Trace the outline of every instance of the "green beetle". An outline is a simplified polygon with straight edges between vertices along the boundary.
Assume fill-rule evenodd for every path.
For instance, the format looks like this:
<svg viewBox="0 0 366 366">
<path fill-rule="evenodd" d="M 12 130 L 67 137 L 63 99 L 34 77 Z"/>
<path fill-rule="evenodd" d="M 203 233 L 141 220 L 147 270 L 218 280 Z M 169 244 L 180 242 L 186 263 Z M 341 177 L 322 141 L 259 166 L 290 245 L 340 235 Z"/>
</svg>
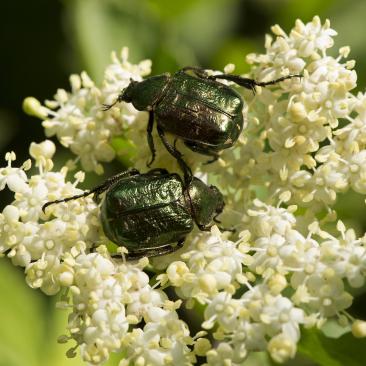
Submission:
<svg viewBox="0 0 366 366">
<path fill-rule="evenodd" d="M 195 222 L 200 230 L 206 231 L 210 229 L 212 221 L 218 222 L 216 218 L 223 210 L 224 206 L 223 196 L 217 187 L 207 185 L 198 178 L 193 177 L 187 185 L 178 174 L 171 174 L 164 169 L 154 169 L 144 174 L 140 174 L 136 169 L 131 169 L 108 179 L 104 183 L 85 193 L 59 200 L 48 202 L 42 207 L 43 212 L 50 204 L 70 201 L 93 194 L 97 197 L 107 191 L 101 207 L 101 221 L 105 235 L 113 242 L 128 249 L 128 259 L 134 259 L 146 256 L 155 256 L 169 253 L 181 247 L 185 238 L 193 229 Z"/>
<path fill-rule="evenodd" d="M 120 93 L 116 101 L 109 105 L 104 105 L 104 110 L 108 110 L 117 103 L 122 101 L 133 104 L 136 109 L 142 111 L 149 111 L 149 117 L 147 129 L 147 139 L 153 157 L 147 165 L 151 165 L 155 157 L 155 151 L 152 133 L 155 116 L 157 124 L 157 131 L 163 143 L 167 149 L 177 160 L 186 177 L 192 176 L 191 170 L 184 161 L 181 153 L 165 138 L 165 132 L 168 132 L 183 140 L 186 146 L 192 150 L 212 157 L 211 163 L 216 160 L 220 151 L 230 147 L 236 142 L 243 128 L 243 101 L 239 93 L 230 87 L 215 80 L 224 79 L 232 81 L 255 92 L 255 86 L 267 86 L 294 77 L 301 77 L 301 75 L 290 75 L 267 82 L 258 82 L 254 80 L 231 74 L 208 75 L 205 70 L 195 67 L 185 67 L 172 75 L 168 73 L 148 78 L 140 82 L 132 80 L 128 86 Z"/>
</svg>

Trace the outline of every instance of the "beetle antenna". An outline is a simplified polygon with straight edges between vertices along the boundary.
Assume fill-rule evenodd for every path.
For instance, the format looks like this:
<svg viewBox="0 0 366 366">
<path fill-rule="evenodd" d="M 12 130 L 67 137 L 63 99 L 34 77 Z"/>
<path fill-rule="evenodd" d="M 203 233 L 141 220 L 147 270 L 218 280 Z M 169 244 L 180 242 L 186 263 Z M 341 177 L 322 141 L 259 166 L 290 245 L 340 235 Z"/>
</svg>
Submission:
<svg viewBox="0 0 366 366">
<path fill-rule="evenodd" d="M 218 226 L 219 230 L 221 231 L 225 231 L 233 233 L 237 232 L 235 231 L 237 230 L 233 227 L 228 228 L 220 226 Z"/>
<path fill-rule="evenodd" d="M 103 111 L 107 111 L 112 108 L 112 107 L 118 103 L 123 101 L 123 98 L 125 89 L 122 89 L 122 90 L 118 96 L 117 97 L 115 101 L 111 104 L 102 104 L 102 106 L 101 110 Z"/>
<path fill-rule="evenodd" d="M 103 102 L 101 109 L 103 111 L 107 111 L 112 108 L 112 107 L 118 103 L 118 99 L 117 99 L 111 104 L 104 104 Z"/>
</svg>

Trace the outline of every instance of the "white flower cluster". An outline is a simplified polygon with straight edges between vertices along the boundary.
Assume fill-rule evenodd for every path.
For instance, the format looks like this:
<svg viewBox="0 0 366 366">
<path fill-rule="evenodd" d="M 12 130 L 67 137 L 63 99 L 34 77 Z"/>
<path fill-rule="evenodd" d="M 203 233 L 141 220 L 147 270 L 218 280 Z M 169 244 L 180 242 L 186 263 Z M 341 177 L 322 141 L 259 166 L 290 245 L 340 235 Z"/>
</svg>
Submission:
<svg viewBox="0 0 366 366">
<path fill-rule="evenodd" d="M 240 283 L 245 283 L 248 281 L 243 272 L 243 265 L 245 262 L 246 255 L 240 251 L 239 243 L 243 243 L 246 239 L 244 235 L 237 243 L 224 239 L 217 227 L 213 227 L 211 234 L 202 234 L 195 237 L 185 251 L 181 256 L 181 261 L 173 261 L 168 267 L 166 271 L 166 277 L 161 275 L 160 277 L 162 281 L 169 280 L 170 284 L 176 287 L 176 292 L 182 299 L 191 300 L 195 299 L 201 303 L 205 303 L 209 299 L 216 295 L 220 291 L 224 291 L 231 294 L 235 293 Z"/>
<path fill-rule="evenodd" d="M 288 209 L 273 207 L 255 199 L 252 209 L 248 209 L 243 219 L 247 228 L 236 243 L 222 239 L 216 227 L 210 235 L 199 235 L 181 256 L 182 261 L 173 261 L 167 269 L 166 275 L 172 285 L 177 287 L 176 292 L 182 299 L 197 300 L 208 305 L 205 311 L 202 327 L 207 330 L 215 328 L 214 338 L 220 341 L 218 348 L 207 353 L 207 365 L 222 365 L 227 357 L 236 365 L 240 365 L 250 351 L 267 349 L 275 361 L 283 362 L 295 355 L 297 342 L 300 338 L 300 325 L 311 327 L 315 325 L 322 326 L 327 319 L 336 316 L 343 325 L 348 322 L 347 317 L 353 321 L 345 311 L 352 303 L 353 297 L 345 288 L 345 279 L 351 287 L 360 287 L 364 284 L 366 275 L 366 237 L 357 238 L 352 228 L 347 230 L 341 221 L 337 222 L 338 238 L 320 229 L 319 223 L 315 221 L 309 225 L 307 237 L 303 236 L 297 227 L 303 227 L 302 218 L 294 216 L 295 206 Z M 239 298 L 234 296 L 240 284 L 249 289 Z M 245 275 L 241 269 L 245 265 L 248 271 Z"/>
<path fill-rule="evenodd" d="M 41 209 L 45 202 L 81 193 L 76 186 L 84 177 L 78 172 L 74 183 L 66 181 L 67 168 L 54 173 L 52 159 L 56 147 L 49 141 L 31 145 L 30 152 L 40 173 L 29 177 L 25 173 L 32 165 L 28 160 L 19 168 L 11 167 L 16 154 L 7 153 L 8 166 L 0 169 L 0 189 L 7 187 L 15 193 L 14 201 L 0 213 L 0 252 L 12 259 L 13 263 L 24 267 L 27 281 L 31 287 L 38 287 L 48 294 L 56 294 L 61 288 L 64 294 L 60 307 L 71 309 L 67 334 L 59 341 L 76 340 L 76 346 L 67 353 L 72 357 L 79 346 L 84 361 L 99 366 L 114 352 L 122 353 L 120 365 L 194 365 L 198 356 L 204 356 L 208 366 L 241 365 L 251 351 L 266 350 L 276 362 L 284 362 L 295 355 L 301 335 L 300 326 L 321 327 L 329 318 L 337 318 L 341 325 L 350 325 L 355 337 L 366 337 L 366 323 L 353 318 L 347 311 L 353 300 L 350 289 L 363 286 L 366 274 L 366 237 L 358 234 L 338 220 L 333 206 L 338 194 L 351 190 L 366 194 L 366 94 L 353 95 L 351 91 L 356 85 L 354 62 L 345 60 L 350 52 L 348 47 L 341 48 L 337 58 L 326 55 L 336 34 L 327 21 L 323 24 L 317 16 L 307 25 L 298 20 L 288 36 L 278 25 L 272 28 L 275 39 L 267 35 L 264 55 L 248 55 L 248 62 L 253 65 L 250 76 L 260 81 L 266 81 L 290 74 L 303 74 L 301 80 L 293 78 L 267 88 L 257 88 L 256 95 L 244 90 L 246 127 L 235 147 L 224 151 L 216 164 L 200 165 L 206 159 L 177 144 L 189 166 L 220 186 L 225 195 L 224 223 L 236 227 L 239 234 L 222 233 L 216 226 L 208 233 L 191 232 L 183 249 L 155 260 L 130 263 L 121 258 L 112 258 L 103 244 L 107 242 L 99 223 L 99 208 L 90 197 L 47 207 L 46 214 Z M 71 77 L 72 91 L 58 90 L 54 100 L 43 105 L 29 97 L 24 104 L 26 111 L 42 118 L 47 136 L 56 135 L 62 144 L 72 150 L 85 170 L 103 171 L 102 165 L 124 152 L 112 150 L 113 138 L 123 138 L 138 147 L 132 159 L 134 167 L 144 169 L 150 156 L 146 140 L 147 113 L 134 110 L 130 104 L 120 103 L 104 113 L 99 107 L 104 103 L 113 103 L 121 89 L 127 86 L 131 79 L 139 80 L 150 72 L 150 62 L 144 61 L 137 65 L 129 64 L 125 48 L 120 60 L 113 54 L 113 64 L 106 69 L 103 86 L 99 89 L 85 73 Z M 200 321 L 202 330 L 192 337 L 186 323 L 177 316 L 181 301 L 170 301 L 165 290 L 172 287 L 189 312 L 204 307 Z M 157 153 L 156 166 L 179 172 L 176 163 L 155 138 Z M 145 268 L 157 275 L 149 278 Z"/>
<path fill-rule="evenodd" d="M 6 253 L 15 265 L 25 267 L 26 279 L 28 284 L 33 288 L 40 288 L 49 295 L 57 293 L 61 286 L 68 286 L 73 282 L 67 273 L 67 267 L 63 260 L 64 253 L 70 253 L 75 256 L 90 249 L 96 242 L 101 241 L 100 227 L 97 206 L 90 197 L 82 201 L 74 201 L 66 207 L 64 204 L 49 206 L 46 211 L 42 213 L 42 207 L 46 202 L 60 197 L 71 196 L 83 192 L 75 186 L 84 179 L 84 174 L 80 172 L 75 175 L 76 179 L 74 183 L 66 181 L 67 168 L 63 168 L 60 172 L 52 172 L 53 165 L 52 157 L 55 152 L 55 146 L 51 141 L 47 140 L 39 144 L 31 143 L 30 152 L 40 173 L 27 177 L 25 172 L 31 168 L 31 160 L 27 160 L 19 169 L 11 166 L 16 157 L 14 152 L 6 154 L 8 166 L 0 169 L 1 182 L 0 189 L 4 189 L 6 185 L 14 194 L 14 201 L 5 207 L 0 216 L 0 254 Z"/>
<path fill-rule="evenodd" d="M 35 98 L 26 98 L 23 108 L 29 113 L 44 119 L 42 123 L 47 137 L 56 135 L 61 144 L 71 150 L 77 157 L 76 161 L 80 160 L 82 168 L 87 171 L 94 171 L 100 175 L 104 171 L 101 162 L 109 162 L 113 160 L 116 154 L 111 144 L 113 137 L 119 136 L 126 127 L 135 120 L 138 113 L 131 105 L 124 104 L 122 108 L 109 111 L 102 111 L 102 103 L 113 103 L 120 91 L 128 85 L 131 79 L 138 81 L 151 72 L 151 62 L 147 60 L 143 61 L 138 65 L 134 65 L 128 62 L 128 49 L 124 48 L 121 53 L 121 61 L 114 52 L 112 56 L 113 63 L 106 69 L 103 88 L 98 88 L 85 72 L 70 77 L 71 91 L 67 92 L 63 89 L 58 90 L 52 101 L 47 101 L 43 107 Z"/>
<path fill-rule="evenodd" d="M 245 99 L 250 101 L 246 139 L 237 151 L 233 150 L 223 154 L 222 158 L 226 166 L 230 168 L 227 174 L 218 177 L 227 191 L 233 195 L 242 189 L 242 180 L 249 189 L 258 186 L 265 186 L 274 199 L 307 207 L 311 201 L 313 207 L 334 204 L 337 193 L 344 192 L 351 187 L 360 193 L 364 193 L 362 152 L 364 148 L 360 131 L 366 120 L 362 120 L 366 106 L 363 102 L 361 93 L 357 98 L 349 92 L 356 86 L 357 75 L 353 69 L 355 61 L 344 61 L 350 51 L 349 47 L 344 47 L 339 50 L 339 57 L 333 58 L 325 53 L 333 44 L 332 36 L 337 33 L 329 27 L 329 20 L 322 25 L 319 18 L 315 17 L 312 22 L 305 25 L 298 19 L 295 27 L 288 36 L 278 25 L 271 29 L 277 37 L 273 40 L 271 36 L 267 36 L 265 44 L 266 54 L 259 55 L 251 54 L 247 56 L 248 63 L 253 64 L 251 76 L 260 81 L 266 81 L 291 74 L 302 74 L 304 78 L 287 80 L 279 84 L 274 88 L 258 88 L 254 98 L 248 92 Z M 355 112 L 359 116 L 353 119 L 353 125 L 349 124 L 344 128 L 338 129 L 340 120 L 345 121 Z M 249 200 L 253 195 L 245 194 L 244 199 Z M 243 203 L 240 196 L 239 204 Z"/>
<path fill-rule="evenodd" d="M 245 220 L 248 225 L 248 230 L 252 233 L 251 244 L 247 246 L 246 251 L 251 254 L 248 266 L 256 276 L 260 276 L 267 285 L 271 294 L 276 294 L 287 290 L 293 304 L 302 309 L 306 317 L 303 323 L 309 326 L 316 324 L 320 326 L 329 318 L 333 316 L 338 316 L 340 321 L 344 321 L 340 314 L 348 314 L 344 312 L 352 303 L 352 295 L 345 290 L 345 279 L 351 287 L 360 287 L 364 284 L 366 273 L 366 237 L 357 238 L 354 231 L 345 227 L 341 220 L 337 222 L 338 235 L 334 236 L 327 232 L 320 229 L 319 222 L 315 221 L 308 226 L 307 236 L 303 236 L 297 227 L 301 225 L 302 216 L 295 217 L 290 210 L 266 205 L 255 200 L 253 209 L 248 210 Z"/>
<path fill-rule="evenodd" d="M 142 365 L 154 364 L 159 365 L 179 365 L 192 364 L 194 356 L 187 344 L 193 344 L 194 340 L 189 337 L 189 331 L 187 326 L 183 321 L 178 319 L 175 309 L 180 306 L 180 302 L 175 303 L 168 300 L 166 294 L 161 290 L 152 288 L 149 284 L 149 276 L 141 270 L 148 262 L 143 260 L 136 264 L 129 264 L 112 260 L 105 247 L 98 247 L 98 253 L 82 254 L 75 258 L 71 256 L 65 258 L 69 271 L 69 277 L 74 279 L 71 285 L 69 294 L 59 306 L 65 308 L 72 307 L 73 312 L 69 319 L 68 328 L 70 335 L 61 336 L 60 341 L 65 342 L 70 339 L 76 340 L 84 360 L 91 364 L 99 365 L 108 359 L 110 353 L 123 351 L 126 355 L 120 365 L 127 365 L 131 364 Z M 145 324 L 142 329 L 135 327 L 143 320 Z M 71 348 L 68 353 L 73 357 L 75 349 Z"/>
<path fill-rule="evenodd" d="M 223 291 L 211 300 L 205 311 L 206 320 L 203 324 L 203 328 L 210 329 L 216 324 L 218 325 L 214 334 L 215 339 L 222 340 L 217 348 L 208 352 L 207 357 L 207 365 L 225 365 L 225 359 L 230 358 L 232 366 L 241 365 L 249 352 L 267 348 L 274 360 L 281 363 L 296 354 L 296 343 L 300 337 L 299 325 L 304 323 L 304 311 L 295 307 L 290 300 L 280 294 L 272 294 L 271 289 L 262 283 L 249 290 L 240 299 L 235 299 Z"/>
</svg>

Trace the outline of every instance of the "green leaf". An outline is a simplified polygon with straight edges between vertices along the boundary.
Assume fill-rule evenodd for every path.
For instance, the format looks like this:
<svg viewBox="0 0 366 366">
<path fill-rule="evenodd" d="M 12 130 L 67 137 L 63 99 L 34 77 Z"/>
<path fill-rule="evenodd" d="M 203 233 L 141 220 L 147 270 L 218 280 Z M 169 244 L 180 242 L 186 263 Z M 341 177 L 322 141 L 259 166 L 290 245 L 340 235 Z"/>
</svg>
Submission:
<svg viewBox="0 0 366 366">
<path fill-rule="evenodd" d="M 70 359 L 66 357 L 66 351 L 76 343 L 71 341 L 66 344 L 58 344 L 57 339 L 61 334 L 65 334 L 67 322 L 68 311 L 57 310 L 55 306 L 56 296 L 52 299 L 38 290 L 32 290 L 25 282 L 23 269 L 14 266 L 6 259 L 0 259 L 0 291 L 1 295 L 0 308 L 0 366 L 85 366 L 85 362 L 81 361 L 79 353 L 76 358 Z M 116 366 L 122 355 L 118 355 L 104 365 L 107 366 Z"/>
<path fill-rule="evenodd" d="M 180 16 L 188 11 L 198 3 L 203 1 L 201 0 L 188 0 L 182 1 L 160 0 L 147 0 L 146 2 L 152 12 L 161 18 L 174 19 Z"/>
<path fill-rule="evenodd" d="M 250 72 L 250 65 L 246 63 L 246 55 L 253 52 L 262 52 L 262 49 L 257 47 L 256 43 L 249 39 L 239 38 L 229 39 L 223 43 L 221 47 L 217 52 L 213 58 L 212 63 L 212 68 L 220 70 L 229 63 L 235 64 L 235 74 L 242 74 Z"/>
<path fill-rule="evenodd" d="M 243 366 L 271 366 L 271 362 L 270 360 L 267 352 L 251 352 L 248 357 L 243 364 Z"/>
<path fill-rule="evenodd" d="M 146 54 L 151 54 L 157 43 L 155 25 L 150 16 L 146 11 L 145 1 L 137 2 L 133 0 L 116 1 L 110 0 L 101 1 L 97 0 L 84 1 L 82 0 L 74 0 L 65 2 L 68 17 L 72 32 L 72 39 L 79 54 L 83 64 L 95 80 L 99 81 L 104 77 L 102 73 L 104 69 L 110 62 L 110 55 L 111 51 L 119 52 L 123 46 L 131 47 L 130 59 L 134 62 L 142 60 Z"/>
<path fill-rule="evenodd" d="M 338 35 L 336 38 L 336 47 L 349 46 L 351 47 L 350 59 L 356 59 L 357 82 L 358 86 L 357 89 L 363 92 L 366 78 L 366 57 L 365 46 L 364 31 L 363 33 L 365 19 L 366 3 L 364 0 L 357 0 L 352 1 L 352 6 L 348 6 L 348 2 L 344 2 L 345 6 L 342 6 L 342 2 L 338 0 L 338 7 L 334 7 L 333 12 L 326 16 L 329 16 L 331 21 L 331 27 L 337 31 Z"/>
<path fill-rule="evenodd" d="M 86 366 L 86 363 L 81 358 L 79 349 L 75 358 L 67 358 L 66 354 L 67 350 L 75 346 L 75 341 L 70 341 L 65 344 L 60 344 L 56 341 L 59 336 L 66 333 L 66 327 L 68 323 L 67 319 L 70 312 L 71 311 L 56 309 L 56 297 L 52 305 L 52 312 L 49 320 L 49 324 L 50 332 L 49 330 L 48 344 L 45 345 L 46 356 L 44 360 L 43 366 Z M 109 354 L 110 356 L 107 362 L 102 365 L 104 366 L 117 366 L 122 358 L 122 352 Z"/>
<path fill-rule="evenodd" d="M 299 1 L 291 1 L 283 2 L 284 6 L 276 8 L 279 14 L 277 21 L 281 27 L 287 31 L 288 29 L 292 28 L 294 23 L 296 19 L 301 19 L 305 23 L 311 21 L 315 15 L 319 15 L 322 19 L 323 22 L 328 15 L 330 10 L 333 4 L 337 1 L 335 0 L 325 0 L 321 1 L 317 0 L 308 0 L 306 1 L 302 1 L 299 5 Z M 268 1 L 267 6 L 269 6 L 272 4 Z"/>
<path fill-rule="evenodd" d="M 46 324 L 45 314 L 47 309 L 45 298 L 41 293 L 31 289 L 25 283 L 23 270 L 15 267 L 6 259 L 0 259 L 0 291 L 1 295 L 0 310 L 0 366 L 39 366 L 42 358 L 42 351 L 44 347 Z"/>
<path fill-rule="evenodd" d="M 79 352 L 75 358 L 67 358 L 66 354 L 67 350 L 75 345 L 75 341 L 70 341 L 65 344 L 61 344 L 57 342 L 58 337 L 63 334 L 66 334 L 66 327 L 68 323 L 67 319 L 69 311 L 64 310 L 56 309 L 56 296 L 55 296 L 50 307 L 50 312 L 48 320 L 48 335 L 47 342 L 44 347 L 45 354 L 44 359 L 43 366 L 85 366 L 85 363 L 81 359 Z"/>
<path fill-rule="evenodd" d="M 201 0 L 196 2 L 195 6 L 189 11 L 184 13 L 177 21 L 174 20 L 167 24 L 165 30 L 167 40 L 171 39 L 170 46 L 172 54 L 179 45 L 180 54 L 178 60 L 180 65 L 184 66 L 188 64 L 189 60 L 199 59 L 203 62 L 205 67 L 210 66 L 212 56 L 230 36 L 234 29 L 238 12 L 238 0 Z M 189 51 L 192 55 L 188 58 Z"/>
<path fill-rule="evenodd" d="M 131 166 L 131 159 L 136 155 L 137 151 L 137 147 L 130 141 L 123 137 L 116 137 L 112 139 L 111 144 L 116 153 L 117 158 L 125 167 Z"/>
<path fill-rule="evenodd" d="M 70 38 L 79 54 L 81 62 L 94 79 L 98 81 L 102 79 L 102 72 L 106 65 L 110 63 L 110 53 L 113 49 L 118 52 L 124 45 L 130 48 L 130 58 L 133 63 L 146 58 L 153 59 L 153 73 L 157 73 L 176 70 L 180 66 L 198 63 L 199 58 L 208 67 L 212 56 L 233 30 L 238 16 L 237 5 L 239 0 L 192 0 L 181 2 L 177 2 L 165 0 L 126 0 L 122 1 L 116 0 L 74 0 L 65 2 L 70 31 Z"/>
<path fill-rule="evenodd" d="M 366 339 L 356 339 L 350 332 L 338 338 L 328 338 L 320 331 L 316 329 L 302 329 L 301 336 L 301 340 L 298 346 L 298 351 L 321 366 L 358 366 L 365 365 L 366 359 Z"/>
</svg>

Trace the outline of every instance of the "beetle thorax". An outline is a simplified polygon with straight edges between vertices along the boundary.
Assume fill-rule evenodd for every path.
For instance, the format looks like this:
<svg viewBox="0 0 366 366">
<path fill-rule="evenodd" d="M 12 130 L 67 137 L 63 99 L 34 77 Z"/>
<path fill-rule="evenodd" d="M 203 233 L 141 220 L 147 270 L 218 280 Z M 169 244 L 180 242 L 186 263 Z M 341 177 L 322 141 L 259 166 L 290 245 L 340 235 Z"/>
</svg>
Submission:
<svg viewBox="0 0 366 366">
<path fill-rule="evenodd" d="M 132 81 L 124 91 L 122 100 L 128 103 L 132 103 L 137 110 L 144 111 L 150 110 L 160 101 L 164 94 L 166 90 L 170 78 L 170 74 L 164 74 L 162 75 L 154 76 L 146 79 L 140 82 Z"/>
</svg>

